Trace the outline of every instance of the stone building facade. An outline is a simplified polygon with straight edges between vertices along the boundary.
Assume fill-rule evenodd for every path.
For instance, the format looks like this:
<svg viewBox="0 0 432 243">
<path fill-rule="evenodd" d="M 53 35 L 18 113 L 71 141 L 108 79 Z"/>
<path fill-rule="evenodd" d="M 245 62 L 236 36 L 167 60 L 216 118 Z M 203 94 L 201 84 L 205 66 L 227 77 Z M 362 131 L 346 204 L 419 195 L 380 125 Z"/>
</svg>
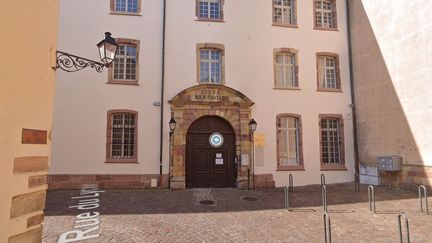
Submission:
<svg viewBox="0 0 432 243">
<path fill-rule="evenodd" d="M 296 185 L 318 184 L 322 173 L 326 174 L 328 183 L 349 182 L 355 180 L 353 125 L 351 105 L 347 22 L 345 0 L 319 1 L 264 1 L 258 0 L 224 1 L 194 0 L 166 0 L 164 19 L 164 1 L 142 0 L 128 0 L 126 7 L 119 1 L 96 0 L 90 2 L 83 0 L 65 0 L 60 3 L 59 48 L 76 53 L 89 53 L 88 58 L 97 59 L 88 43 L 94 43 L 104 31 L 110 31 L 122 46 L 116 63 L 102 75 L 90 70 L 72 74 L 58 73 L 53 132 L 53 161 L 49 174 L 50 189 L 76 188 L 82 183 L 95 182 L 106 188 L 142 188 L 156 186 L 178 188 L 211 186 L 254 187 L 270 187 L 287 185 L 289 173 L 294 176 Z M 219 147 L 211 144 L 209 137 L 217 134 L 225 142 Z M 252 117 L 258 124 L 252 140 L 248 125 Z M 171 136 L 168 123 L 173 117 L 178 125 Z M 77 11 L 86 27 L 75 21 Z M 117 135 L 123 138 L 123 145 L 114 139 Z M 109 26 L 103 31 L 99 26 Z M 78 40 L 70 36 L 81 36 Z"/>
</svg>

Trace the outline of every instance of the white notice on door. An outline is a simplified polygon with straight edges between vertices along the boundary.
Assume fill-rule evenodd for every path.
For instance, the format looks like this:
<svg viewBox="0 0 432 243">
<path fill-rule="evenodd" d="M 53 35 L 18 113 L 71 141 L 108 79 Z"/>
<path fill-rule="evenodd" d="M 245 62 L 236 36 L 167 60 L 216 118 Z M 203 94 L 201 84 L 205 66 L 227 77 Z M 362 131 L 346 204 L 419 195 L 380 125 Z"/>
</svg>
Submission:
<svg viewBox="0 0 432 243">
<path fill-rule="evenodd" d="M 218 165 L 223 165 L 223 158 L 216 158 L 215 160 L 215 164 Z"/>
</svg>

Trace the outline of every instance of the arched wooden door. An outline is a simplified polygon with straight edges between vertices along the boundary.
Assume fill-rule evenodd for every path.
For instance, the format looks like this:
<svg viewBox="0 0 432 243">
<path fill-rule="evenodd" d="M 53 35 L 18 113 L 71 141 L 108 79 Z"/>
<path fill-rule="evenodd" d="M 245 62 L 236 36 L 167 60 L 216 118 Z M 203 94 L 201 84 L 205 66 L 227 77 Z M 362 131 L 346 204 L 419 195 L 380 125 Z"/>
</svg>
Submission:
<svg viewBox="0 0 432 243">
<path fill-rule="evenodd" d="M 214 116 L 205 116 L 193 122 L 187 132 L 186 159 L 186 187 L 235 187 L 236 177 L 235 152 L 235 135 L 233 129 L 230 124 L 220 117 Z"/>
</svg>

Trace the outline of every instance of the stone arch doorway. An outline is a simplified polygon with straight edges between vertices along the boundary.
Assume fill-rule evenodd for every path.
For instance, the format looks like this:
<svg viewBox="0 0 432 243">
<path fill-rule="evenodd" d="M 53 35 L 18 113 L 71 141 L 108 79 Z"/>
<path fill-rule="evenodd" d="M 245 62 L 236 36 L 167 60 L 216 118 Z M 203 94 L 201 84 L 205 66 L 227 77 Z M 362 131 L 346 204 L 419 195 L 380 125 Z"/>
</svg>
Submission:
<svg viewBox="0 0 432 243">
<path fill-rule="evenodd" d="M 248 169 L 251 169 L 252 147 L 248 125 L 251 118 L 251 108 L 254 103 L 246 96 L 240 92 L 227 86 L 214 84 L 201 84 L 185 89 L 173 97 L 169 102 L 171 106 L 171 116 L 175 118 L 177 126 L 172 136 L 170 167 L 170 189 L 184 189 L 186 186 L 186 180 L 187 160 L 187 137 L 190 126 L 194 130 L 193 123 L 203 117 L 210 116 L 217 117 L 223 120 L 232 128 L 235 146 L 235 156 L 238 166 L 237 166 L 235 182 L 237 187 L 241 189 L 247 188 L 248 182 Z M 206 141 L 208 144 L 208 136 Z"/>
<path fill-rule="evenodd" d="M 188 129 L 186 139 L 186 187 L 235 187 L 236 183 L 236 160 L 235 134 L 231 125 L 226 121 L 220 117 L 216 116 L 204 116 L 194 121 Z"/>
</svg>

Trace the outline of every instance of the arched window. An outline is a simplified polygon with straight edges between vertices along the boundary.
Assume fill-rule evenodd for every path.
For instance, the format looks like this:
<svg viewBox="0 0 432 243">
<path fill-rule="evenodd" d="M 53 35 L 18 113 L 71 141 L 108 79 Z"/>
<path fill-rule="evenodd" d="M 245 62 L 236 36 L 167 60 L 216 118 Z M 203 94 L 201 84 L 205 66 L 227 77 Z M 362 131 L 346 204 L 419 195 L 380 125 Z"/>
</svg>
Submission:
<svg viewBox="0 0 432 243">
<path fill-rule="evenodd" d="M 112 110 L 108 111 L 107 132 L 107 162 L 137 162 L 137 112 L 128 110 Z"/>
</svg>

